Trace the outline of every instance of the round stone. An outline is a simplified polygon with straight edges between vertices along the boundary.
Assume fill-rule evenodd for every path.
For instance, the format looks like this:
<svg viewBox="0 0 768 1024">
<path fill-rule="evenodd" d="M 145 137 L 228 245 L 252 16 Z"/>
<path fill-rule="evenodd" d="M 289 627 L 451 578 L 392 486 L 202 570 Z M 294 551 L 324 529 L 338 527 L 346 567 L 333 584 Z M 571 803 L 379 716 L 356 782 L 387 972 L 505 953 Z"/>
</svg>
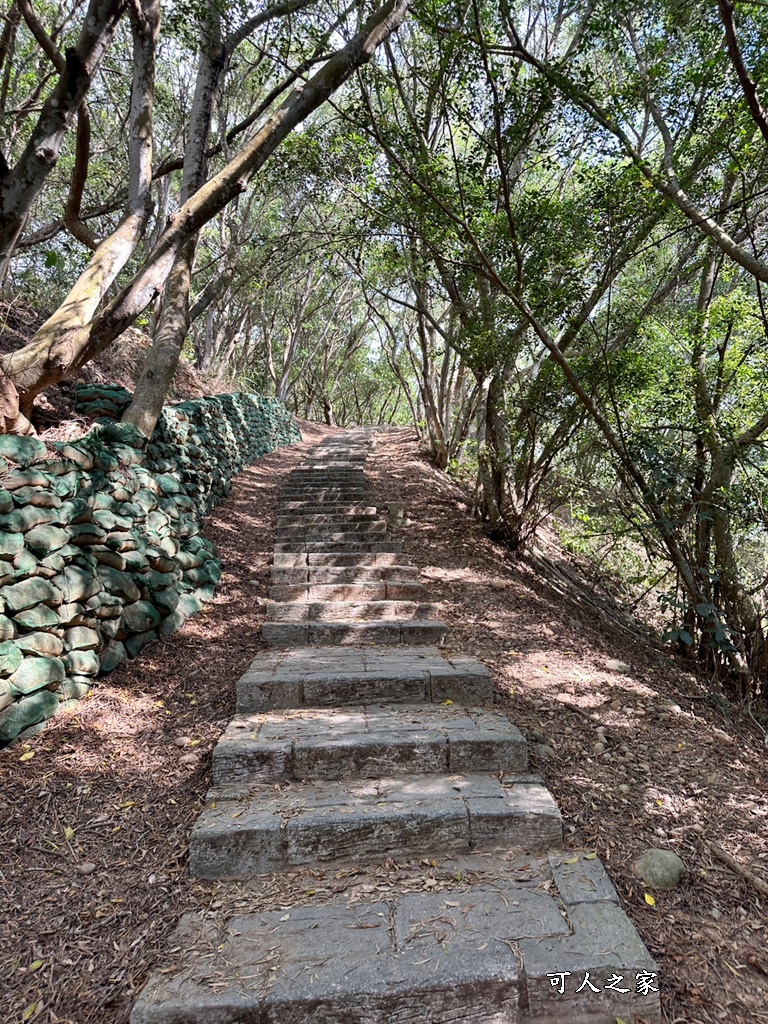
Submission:
<svg viewBox="0 0 768 1024">
<path fill-rule="evenodd" d="M 605 663 L 606 668 L 610 671 L 622 674 L 629 673 L 631 670 L 631 666 L 625 662 L 615 659 L 607 659 Z"/>
<path fill-rule="evenodd" d="M 634 868 L 635 872 L 650 886 L 659 890 L 666 891 L 674 889 L 680 882 L 686 871 L 685 865 L 681 858 L 673 851 L 656 848 L 649 848 L 635 861 Z"/>
</svg>

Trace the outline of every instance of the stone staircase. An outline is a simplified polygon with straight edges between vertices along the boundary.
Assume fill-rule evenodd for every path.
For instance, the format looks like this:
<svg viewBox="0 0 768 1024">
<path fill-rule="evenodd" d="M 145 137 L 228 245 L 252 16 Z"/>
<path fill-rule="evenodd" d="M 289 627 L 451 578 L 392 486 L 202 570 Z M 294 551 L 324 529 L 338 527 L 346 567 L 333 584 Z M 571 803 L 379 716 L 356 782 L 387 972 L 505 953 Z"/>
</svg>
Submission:
<svg viewBox="0 0 768 1024">
<path fill-rule="evenodd" d="M 343 899 L 226 919 L 185 915 L 172 938 L 175 961 L 150 979 L 133 1007 L 132 1024 L 594 1024 L 659 1020 L 658 970 L 624 912 L 601 864 L 594 854 L 563 853 L 561 814 L 542 780 L 528 771 L 526 740 L 506 716 L 494 710 L 489 670 L 472 657 L 445 655 L 437 645 L 447 633 L 409 561 L 366 496 L 364 466 L 371 434 L 360 429 L 318 445 L 283 487 L 278 520 L 270 605 L 263 633 L 276 649 L 258 656 L 237 685 L 237 712 L 214 750 L 212 788 L 190 840 L 190 872 L 203 879 L 245 879 L 312 866 L 397 861 L 416 874 L 426 855 L 434 891 L 392 891 L 367 903 Z"/>
</svg>

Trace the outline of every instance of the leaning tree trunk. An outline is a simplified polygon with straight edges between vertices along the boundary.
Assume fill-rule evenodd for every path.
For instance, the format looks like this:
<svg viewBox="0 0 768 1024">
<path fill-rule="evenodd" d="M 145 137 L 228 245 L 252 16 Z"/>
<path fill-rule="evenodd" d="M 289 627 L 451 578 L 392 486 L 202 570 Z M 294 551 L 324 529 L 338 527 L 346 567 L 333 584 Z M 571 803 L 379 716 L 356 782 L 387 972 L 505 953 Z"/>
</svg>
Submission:
<svg viewBox="0 0 768 1024">
<path fill-rule="evenodd" d="M 108 289 L 129 260 L 142 236 L 151 208 L 152 159 L 153 149 L 152 123 L 156 50 L 160 24 L 160 0 L 143 0 L 141 8 L 132 14 L 133 40 L 133 79 L 130 106 L 129 155 L 130 177 L 128 205 L 117 228 L 98 245 L 88 265 L 60 307 L 40 328 L 28 345 L 0 359 L 0 377 L 3 381 L 0 403 L 1 429 L 5 431 L 25 432 L 31 429 L 29 419 L 34 399 L 42 390 L 80 368 L 78 357 L 88 339 L 91 322 Z"/>
<path fill-rule="evenodd" d="M 24 149 L 17 162 L 0 181 L 0 264 L 7 266 L 34 203 L 51 173 L 57 165 L 68 129 L 101 66 L 128 5 L 124 0 L 91 0 L 77 43 L 62 56 L 44 32 L 37 31 L 36 36 L 59 72 L 58 81 L 44 103 Z"/>
<path fill-rule="evenodd" d="M 105 309 L 88 324 L 67 338 L 56 337 L 40 355 L 37 372 L 34 365 L 25 365 L 24 394 L 28 404 L 48 386 L 70 376 L 106 348 L 129 327 L 160 293 L 183 245 L 232 201 L 244 192 L 252 179 L 283 140 L 310 114 L 319 107 L 360 67 L 370 60 L 379 44 L 401 24 L 414 0 L 388 0 L 345 45 L 335 52 L 303 86 L 296 88 L 242 149 L 220 172 L 210 179 L 177 211 L 140 269 Z M 23 360 L 25 348 L 12 356 Z M 5 358 L 0 366 L 7 373 Z"/>
</svg>

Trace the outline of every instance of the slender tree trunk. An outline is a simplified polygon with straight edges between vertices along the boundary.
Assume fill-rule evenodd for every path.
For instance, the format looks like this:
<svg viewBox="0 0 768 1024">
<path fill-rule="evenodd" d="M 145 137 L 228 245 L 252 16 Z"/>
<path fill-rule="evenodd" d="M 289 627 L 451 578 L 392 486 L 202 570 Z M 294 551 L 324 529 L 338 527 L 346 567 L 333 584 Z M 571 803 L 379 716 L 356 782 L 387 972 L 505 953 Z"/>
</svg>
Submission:
<svg viewBox="0 0 768 1024">
<path fill-rule="evenodd" d="M 57 82 L 44 104 L 22 154 L 0 183 L 0 261 L 6 263 L 14 249 L 30 211 L 46 180 L 58 163 L 64 139 L 72 119 L 80 106 L 101 66 L 128 5 L 126 0 L 91 0 L 76 45 L 67 50 L 65 57 L 58 55 L 54 45 L 48 39 L 49 49 L 58 56 L 59 73 Z"/>
<path fill-rule="evenodd" d="M 177 368 L 181 350 L 189 328 L 190 318 L 189 297 L 198 236 L 196 231 L 183 242 L 175 258 L 163 292 L 162 306 L 152 343 L 137 381 L 132 401 L 122 417 L 124 421 L 132 424 L 147 437 L 151 436 Z M 202 186 L 207 176 L 208 162 L 206 155 L 214 106 L 230 55 L 221 38 L 221 13 L 215 5 L 207 8 L 207 19 L 202 29 L 204 35 L 190 119 L 189 136 L 185 150 L 180 202 L 186 204 Z"/>
</svg>

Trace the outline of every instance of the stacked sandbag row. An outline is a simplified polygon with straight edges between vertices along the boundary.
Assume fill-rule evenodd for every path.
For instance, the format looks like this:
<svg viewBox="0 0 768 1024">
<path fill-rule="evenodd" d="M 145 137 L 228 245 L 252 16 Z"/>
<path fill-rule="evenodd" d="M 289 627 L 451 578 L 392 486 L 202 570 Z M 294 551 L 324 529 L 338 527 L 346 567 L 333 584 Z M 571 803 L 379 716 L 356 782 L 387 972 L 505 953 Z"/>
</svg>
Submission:
<svg viewBox="0 0 768 1024">
<path fill-rule="evenodd" d="M 202 519 L 230 488 L 232 475 L 260 455 L 301 438 L 296 423 L 282 404 L 259 396 L 235 395 L 194 400 L 166 410 L 150 443 L 131 427 L 108 418 L 100 419 L 88 435 L 75 443 L 56 443 L 49 449 L 35 438 L 0 435 L 0 747 L 87 694 L 99 674 L 110 671 L 158 636 L 170 634 L 212 597 L 222 569 L 213 546 L 200 535 Z"/>
</svg>

